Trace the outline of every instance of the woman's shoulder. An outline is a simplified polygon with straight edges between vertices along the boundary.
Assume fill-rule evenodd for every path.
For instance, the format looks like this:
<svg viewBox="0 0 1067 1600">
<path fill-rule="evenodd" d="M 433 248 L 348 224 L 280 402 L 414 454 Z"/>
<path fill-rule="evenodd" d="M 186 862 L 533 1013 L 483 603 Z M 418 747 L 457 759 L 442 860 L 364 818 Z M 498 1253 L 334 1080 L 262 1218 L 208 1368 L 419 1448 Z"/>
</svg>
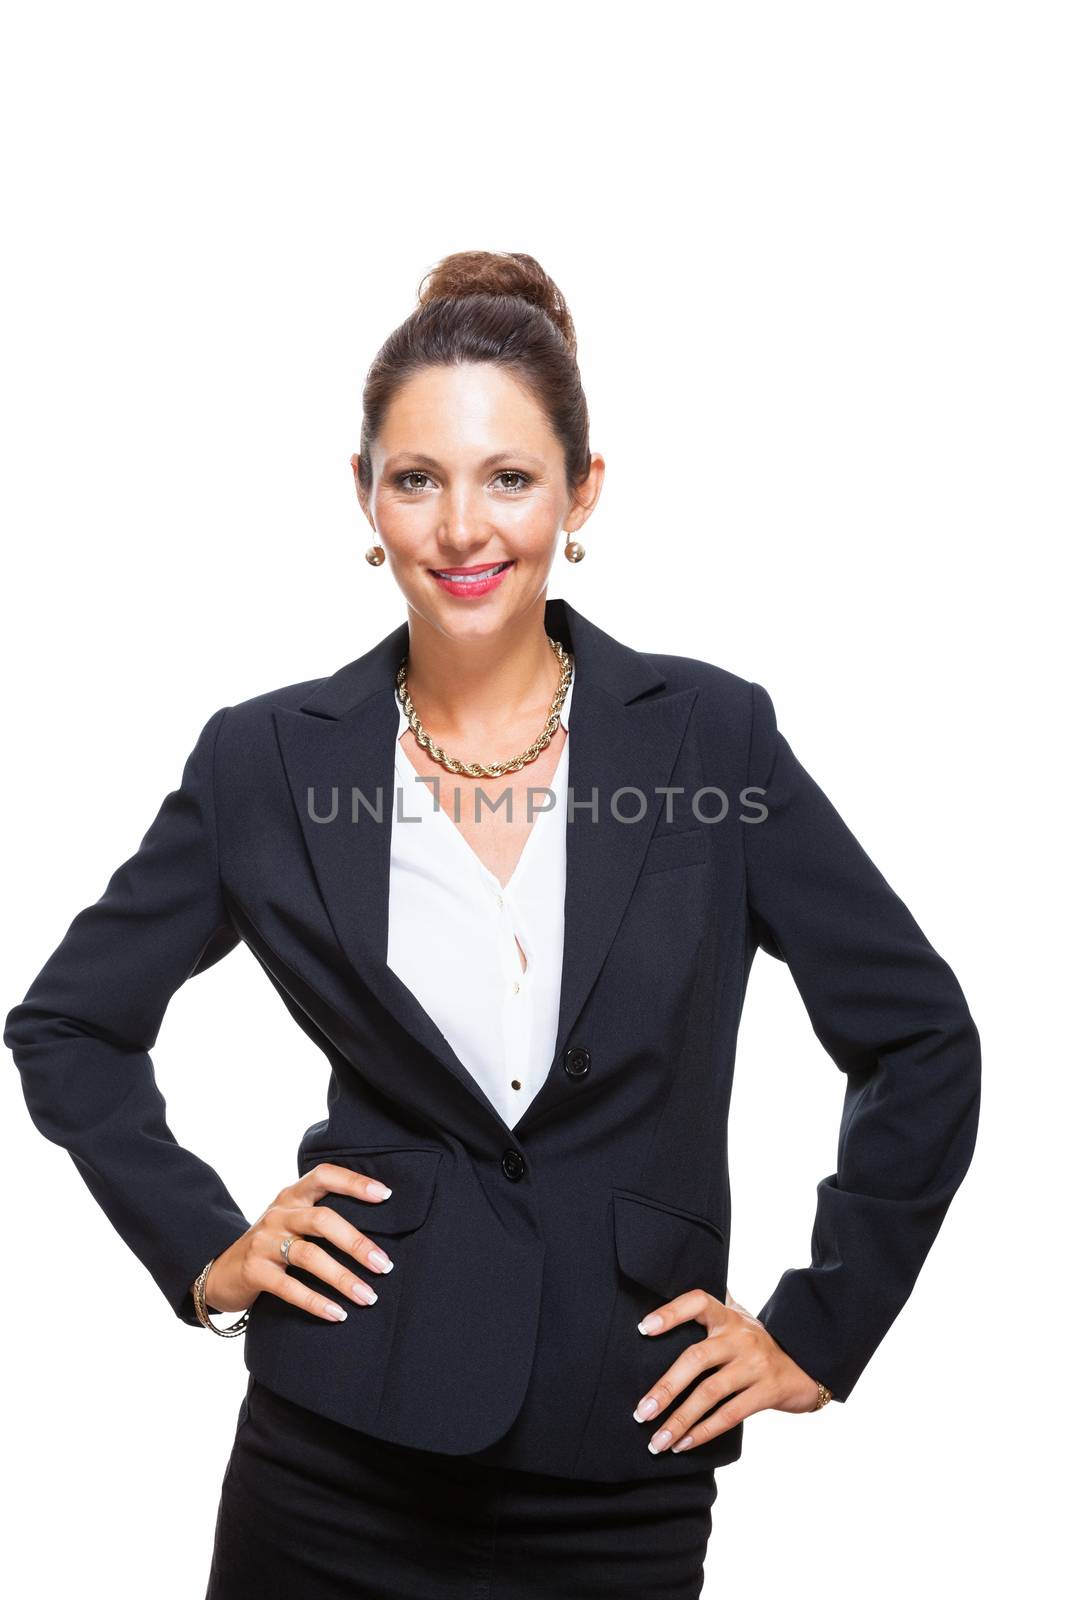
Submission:
<svg viewBox="0 0 1067 1600">
<path fill-rule="evenodd" d="M 749 728 L 760 697 L 767 694 L 761 684 L 710 660 L 676 654 L 642 651 L 643 658 L 664 678 L 665 686 L 660 692 L 664 694 L 697 691 L 694 709 L 713 719 L 720 728 L 736 727 L 739 732 L 746 732 Z"/>
<path fill-rule="evenodd" d="M 328 673 L 321 676 L 281 685 L 235 702 L 228 707 L 228 720 L 249 723 L 259 720 L 269 720 L 274 709 L 292 710 L 300 708 L 329 677 Z"/>
<path fill-rule="evenodd" d="M 776 710 L 770 694 L 761 682 L 702 658 L 663 653 L 641 652 L 645 660 L 665 680 L 660 695 L 692 694 L 689 727 L 704 748 L 733 770 L 761 773 L 771 771 L 779 738 Z"/>
<path fill-rule="evenodd" d="M 236 699 L 216 711 L 210 721 L 218 720 L 214 745 L 215 762 L 231 770 L 235 763 L 256 766 L 276 747 L 276 713 L 295 713 L 329 677 L 328 673 L 321 676 L 279 685 L 244 698 Z"/>
</svg>

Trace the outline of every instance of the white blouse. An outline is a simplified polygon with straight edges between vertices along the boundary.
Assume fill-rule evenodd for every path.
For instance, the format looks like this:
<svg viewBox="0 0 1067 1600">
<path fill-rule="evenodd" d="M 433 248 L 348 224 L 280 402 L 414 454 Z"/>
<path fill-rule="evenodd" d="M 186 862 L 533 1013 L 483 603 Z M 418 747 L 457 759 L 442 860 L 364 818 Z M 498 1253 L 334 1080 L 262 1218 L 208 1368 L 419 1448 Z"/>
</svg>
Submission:
<svg viewBox="0 0 1067 1600">
<path fill-rule="evenodd" d="M 435 809 L 435 785 L 420 778 L 400 740 L 410 726 L 399 699 L 389 892 L 388 965 L 418 999 L 509 1126 L 513 1128 L 549 1074 L 557 1030 L 563 955 L 569 724 L 574 673 L 559 718 L 567 735 L 549 793 L 534 791 L 529 802 L 534 821 L 517 864 L 506 886 L 481 861 L 450 815 L 454 791 L 447 769 L 440 768 L 440 805 Z M 504 780 L 485 780 L 482 788 L 493 799 Z M 516 937 L 528 962 L 524 972 Z"/>
</svg>

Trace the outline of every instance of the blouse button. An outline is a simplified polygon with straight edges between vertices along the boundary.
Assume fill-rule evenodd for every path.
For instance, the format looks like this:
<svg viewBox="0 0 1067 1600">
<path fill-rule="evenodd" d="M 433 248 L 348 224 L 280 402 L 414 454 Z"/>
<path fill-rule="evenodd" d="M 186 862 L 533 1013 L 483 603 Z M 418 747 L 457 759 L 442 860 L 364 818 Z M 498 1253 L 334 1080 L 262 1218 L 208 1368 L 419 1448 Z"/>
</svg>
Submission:
<svg viewBox="0 0 1067 1600">
<path fill-rule="evenodd" d="M 511 984 L 511 994 L 518 994 L 520 990 L 520 983 L 516 981 Z"/>
</svg>

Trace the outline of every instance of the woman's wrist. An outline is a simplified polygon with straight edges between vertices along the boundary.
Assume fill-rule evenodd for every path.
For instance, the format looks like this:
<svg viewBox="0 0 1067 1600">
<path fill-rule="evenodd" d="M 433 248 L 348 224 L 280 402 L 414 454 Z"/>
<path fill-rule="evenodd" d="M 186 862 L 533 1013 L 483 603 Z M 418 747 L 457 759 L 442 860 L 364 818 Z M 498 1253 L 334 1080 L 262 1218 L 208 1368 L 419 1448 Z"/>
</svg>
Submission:
<svg viewBox="0 0 1067 1600">
<path fill-rule="evenodd" d="M 193 1303 L 197 1318 L 201 1324 L 222 1337 L 230 1337 L 243 1333 L 247 1324 L 249 1314 L 247 1310 L 242 1313 L 238 1321 L 226 1328 L 218 1328 L 210 1320 L 211 1307 L 207 1303 L 205 1291 L 207 1280 L 216 1258 L 212 1257 L 205 1265 L 191 1287 Z"/>
</svg>

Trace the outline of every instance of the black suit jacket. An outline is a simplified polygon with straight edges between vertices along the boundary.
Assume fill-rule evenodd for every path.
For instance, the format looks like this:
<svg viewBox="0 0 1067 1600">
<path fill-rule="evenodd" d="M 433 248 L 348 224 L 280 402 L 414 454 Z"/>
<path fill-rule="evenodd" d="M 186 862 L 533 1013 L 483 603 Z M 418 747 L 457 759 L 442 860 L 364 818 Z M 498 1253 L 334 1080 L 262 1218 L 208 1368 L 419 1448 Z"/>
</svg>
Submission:
<svg viewBox="0 0 1067 1600">
<path fill-rule="evenodd" d="M 636 651 L 608 635 L 561 598 L 548 600 L 545 629 L 574 651 L 564 962 L 557 1040 L 547 1080 L 512 1131 L 411 992 L 386 964 L 396 669 L 409 644 L 407 621 L 339 672 L 215 711 L 137 851 L 74 922 L 5 1025 L 35 1127 L 68 1150 L 94 1196 L 182 1319 L 198 1328 L 188 1289 L 199 1269 L 250 1226 L 216 1171 L 173 1139 L 149 1054 L 173 992 L 244 940 L 299 1027 L 321 1047 L 331 1067 L 327 1117 L 304 1132 L 296 1162 L 301 1175 L 322 1158 L 383 1178 L 395 1192 L 380 1206 L 332 1195 L 327 1202 L 384 1245 L 397 1267 L 374 1282 L 380 1301 L 332 1325 L 265 1293 L 252 1306 L 244 1356 L 255 1378 L 305 1406 L 389 1441 L 570 1476 L 622 1481 L 654 1470 L 633 1406 L 702 1327 L 694 1323 L 648 1339 L 635 1326 L 657 1303 L 697 1286 L 725 1297 L 730 1231 L 727 1124 L 737 1029 L 756 947 L 788 963 L 817 1035 L 845 1079 L 837 1172 L 819 1182 L 810 1264 L 787 1270 L 758 1315 L 785 1351 L 844 1400 L 905 1302 L 973 1154 L 980 1097 L 980 1040 L 958 981 L 780 734 L 767 690 L 702 660 Z M 742 1423 L 697 1451 L 657 1459 L 666 1474 L 738 1458 Z M 350 807 L 354 786 L 383 817 Z"/>
</svg>

